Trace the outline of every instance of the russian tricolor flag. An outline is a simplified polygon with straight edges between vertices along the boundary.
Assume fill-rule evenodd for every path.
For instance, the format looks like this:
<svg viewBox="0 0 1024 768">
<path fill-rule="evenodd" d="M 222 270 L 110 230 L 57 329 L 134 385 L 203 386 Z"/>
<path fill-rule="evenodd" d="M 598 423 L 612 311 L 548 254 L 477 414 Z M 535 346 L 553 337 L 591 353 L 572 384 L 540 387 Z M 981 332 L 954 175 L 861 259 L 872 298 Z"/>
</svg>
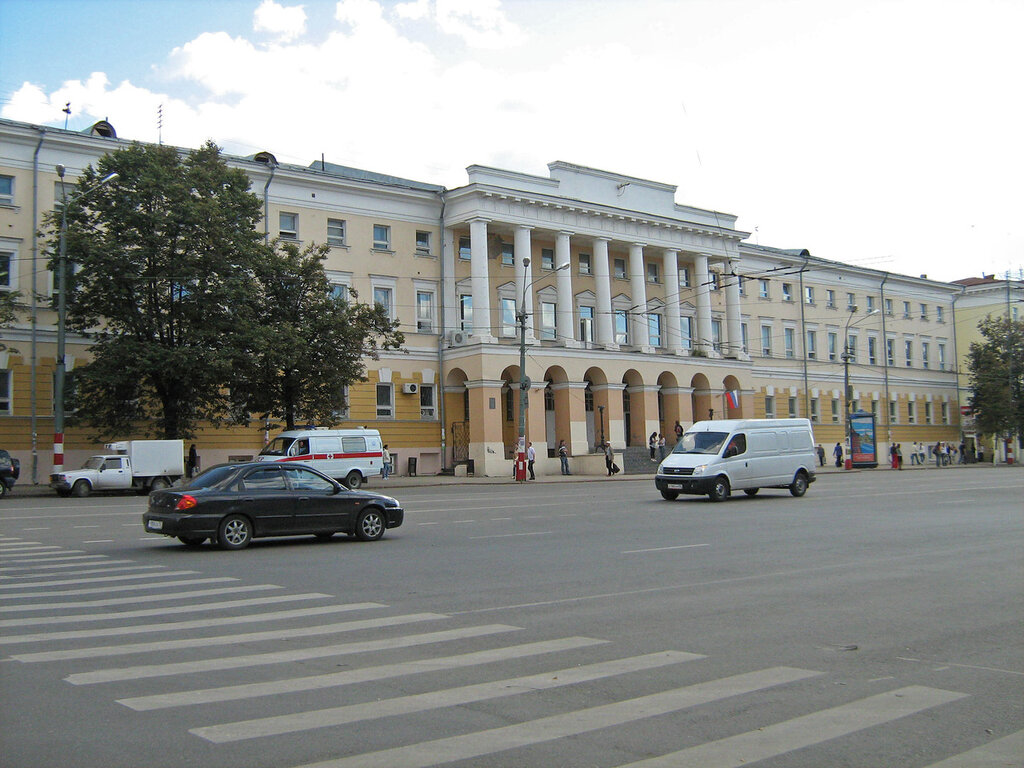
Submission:
<svg viewBox="0 0 1024 768">
<path fill-rule="evenodd" d="M 728 390 L 725 394 L 727 404 L 730 409 L 735 409 L 739 407 L 740 401 L 740 390 Z"/>
</svg>

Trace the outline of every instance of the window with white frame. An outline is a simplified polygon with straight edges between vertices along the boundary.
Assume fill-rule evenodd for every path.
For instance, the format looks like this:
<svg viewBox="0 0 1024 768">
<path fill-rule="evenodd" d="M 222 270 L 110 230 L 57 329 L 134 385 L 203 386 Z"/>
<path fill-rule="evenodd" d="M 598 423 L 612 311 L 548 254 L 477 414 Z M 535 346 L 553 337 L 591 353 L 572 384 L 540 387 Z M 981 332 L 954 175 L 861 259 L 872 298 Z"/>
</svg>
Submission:
<svg viewBox="0 0 1024 768">
<path fill-rule="evenodd" d="M 373 224 L 373 239 L 372 250 L 378 250 L 391 251 L 391 227 L 387 225 Z"/>
<path fill-rule="evenodd" d="M 655 262 L 649 262 L 646 264 L 647 270 L 647 282 L 654 284 L 660 283 L 660 278 L 659 265 Z"/>
<path fill-rule="evenodd" d="M 886 359 L 888 367 L 893 367 L 895 364 L 895 339 L 891 338 L 887 338 L 885 343 L 886 345 Z"/>
<path fill-rule="evenodd" d="M 346 302 L 350 300 L 351 273 L 326 270 L 325 273 L 329 283 L 329 292 L 332 297 Z"/>
<path fill-rule="evenodd" d="M 876 399 L 871 399 L 871 409 L 870 411 L 875 418 L 877 423 L 879 416 L 879 401 Z"/>
<path fill-rule="evenodd" d="M 903 319 L 910 319 L 911 315 L 911 303 L 908 301 L 902 301 L 903 309 Z"/>
<path fill-rule="evenodd" d="M 894 424 L 898 423 L 898 402 L 895 400 L 890 400 L 889 405 L 889 419 L 890 423 Z"/>
<path fill-rule="evenodd" d="M 771 395 L 765 395 L 765 418 L 770 419 L 775 417 L 775 398 Z"/>
<path fill-rule="evenodd" d="M 500 261 L 503 266 L 513 266 L 515 262 L 514 244 L 510 243 L 502 242 L 500 252 Z"/>
<path fill-rule="evenodd" d="M 945 401 L 941 403 L 941 418 L 943 424 L 950 424 L 950 412 L 949 403 Z"/>
<path fill-rule="evenodd" d="M 346 220 L 328 218 L 327 223 L 327 241 L 328 245 L 342 247 L 346 246 Z"/>
<path fill-rule="evenodd" d="M 614 324 L 614 331 L 615 343 L 620 344 L 629 344 L 628 323 L 628 310 L 622 309 L 616 309 L 613 316 Z"/>
<path fill-rule="evenodd" d="M 285 212 L 279 212 L 279 238 L 289 240 L 297 240 L 299 229 L 299 218 L 297 213 Z"/>
<path fill-rule="evenodd" d="M 850 363 L 857 363 L 857 336 L 853 334 L 849 334 L 847 339 L 846 352 L 847 358 Z"/>
<path fill-rule="evenodd" d="M 717 272 L 709 272 L 709 286 L 711 291 L 716 291 L 720 290 L 721 285 L 720 278 L 720 274 Z"/>
<path fill-rule="evenodd" d="M 838 359 L 838 333 L 830 331 L 827 334 L 827 348 L 828 360 L 834 362 Z"/>
<path fill-rule="evenodd" d="M 662 347 L 662 318 L 660 314 L 648 314 L 649 344 L 654 347 Z"/>
<path fill-rule="evenodd" d="M 692 349 L 693 323 L 693 318 L 688 316 L 681 316 L 680 321 L 681 349 L 688 350 Z"/>
<path fill-rule="evenodd" d="M 16 286 L 16 255 L 15 251 L 5 248 L 0 243 L 0 290 L 13 290 Z"/>
<path fill-rule="evenodd" d="M 893 315 L 893 300 L 887 297 L 884 301 L 884 310 L 886 315 L 891 316 Z"/>
<path fill-rule="evenodd" d="M 784 346 L 785 358 L 790 359 L 795 358 L 795 329 L 790 327 L 784 327 Z"/>
<path fill-rule="evenodd" d="M 500 302 L 501 329 L 503 337 L 513 337 L 517 334 L 516 303 L 515 299 L 502 297 Z"/>
<path fill-rule="evenodd" d="M 417 324 L 416 331 L 422 333 L 435 333 L 435 292 L 428 290 L 416 290 L 416 320 Z"/>
<path fill-rule="evenodd" d="M 907 402 L 907 408 L 908 424 L 915 424 L 917 419 L 916 408 L 916 402 L 912 400 Z"/>
<path fill-rule="evenodd" d="M 765 279 L 759 279 L 758 283 L 759 285 L 759 298 L 764 299 L 769 299 L 770 295 L 769 280 Z"/>
<path fill-rule="evenodd" d="M 0 370 L 0 415 L 12 415 L 12 370 Z"/>
<path fill-rule="evenodd" d="M 929 316 L 928 313 L 928 305 L 922 302 L 919 306 L 920 310 L 920 320 L 927 320 Z"/>
<path fill-rule="evenodd" d="M 782 283 L 782 295 L 783 301 L 790 302 L 793 300 L 793 295 L 792 284 L 788 283 Z"/>
<path fill-rule="evenodd" d="M 541 253 L 541 267 L 545 270 L 554 270 L 554 250 L 549 248 L 542 248 Z"/>
<path fill-rule="evenodd" d="M 946 370 L 946 345 L 942 342 L 938 342 L 937 346 L 938 362 L 938 366 L 939 370 Z"/>
<path fill-rule="evenodd" d="M 461 260 L 471 260 L 471 237 L 460 237 L 458 245 L 458 255 Z"/>
<path fill-rule="evenodd" d="M 817 332 L 814 330 L 807 330 L 805 343 L 806 347 L 806 352 L 807 358 L 812 360 L 817 358 L 817 345 L 816 341 L 817 337 Z"/>
<path fill-rule="evenodd" d="M 760 329 L 761 335 L 761 351 L 762 357 L 770 358 L 772 355 L 772 327 L 767 325 L 762 325 Z"/>
<path fill-rule="evenodd" d="M 374 284 L 372 291 L 374 304 L 383 307 L 388 317 L 394 320 L 394 288 L 388 285 Z"/>
<path fill-rule="evenodd" d="M 721 351 L 722 347 L 722 321 L 718 319 L 712 319 L 711 323 L 712 335 L 712 345 L 714 350 Z"/>
<path fill-rule="evenodd" d="M 826 293 L 826 307 L 832 309 L 836 309 L 835 296 L 835 291 L 827 288 Z"/>
<path fill-rule="evenodd" d="M 613 277 L 620 279 L 626 279 L 626 266 L 625 259 L 621 258 L 615 258 L 613 261 Z"/>
<path fill-rule="evenodd" d="M 594 307 L 581 305 L 579 308 L 579 322 L 580 326 L 579 335 L 579 340 L 586 345 L 594 343 Z"/>
<path fill-rule="evenodd" d="M 810 407 L 811 411 L 810 416 L 812 423 L 820 423 L 820 399 L 814 396 L 810 401 Z"/>
<path fill-rule="evenodd" d="M 912 367 L 913 359 L 913 344 L 912 340 L 907 339 L 909 340 L 905 340 L 905 367 Z"/>
<path fill-rule="evenodd" d="M 540 322 L 539 335 L 541 339 L 548 340 L 552 340 L 556 339 L 556 303 L 548 301 L 541 301 L 540 306 Z"/>
<path fill-rule="evenodd" d="M 939 323 L 944 323 L 945 321 L 944 314 L 944 310 L 942 306 L 935 306 L 936 314 L 936 321 Z"/>
<path fill-rule="evenodd" d="M 376 386 L 376 414 L 377 418 L 394 418 L 394 388 L 392 383 L 378 383 Z"/>
<path fill-rule="evenodd" d="M 798 401 L 797 397 L 791 396 L 788 399 L 788 410 L 789 418 L 798 418 Z"/>
<path fill-rule="evenodd" d="M 811 305 L 815 304 L 815 290 L 813 286 L 804 286 L 804 298 L 805 304 Z"/>
<path fill-rule="evenodd" d="M 349 301 L 350 291 L 350 286 L 344 282 L 334 282 L 332 281 L 330 285 L 330 295 L 335 298 L 344 301 Z"/>
<path fill-rule="evenodd" d="M 748 327 L 747 323 L 741 323 L 742 352 L 745 354 L 749 354 L 749 344 Z"/>
<path fill-rule="evenodd" d="M 847 309 L 851 310 L 856 308 L 856 298 L 854 293 L 847 292 Z"/>
<path fill-rule="evenodd" d="M 462 294 L 460 297 L 460 327 L 463 332 L 470 332 L 473 328 L 473 306 L 471 294 Z"/>
<path fill-rule="evenodd" d="M 579 273 L 583 275 L 588 275 L 592 274 L 592 269 L 591 254 L 587 253 L 580 253 L 578 257 Z"/>
<path fill-rule="evenodd" d="M 419 388 L 420 400 L 420 416 L 422 420 L 433 420 L 436 418 L 435 397 L 435 386 L 432 384 L 421 384 Z"/>
<path fill-rule="evenodd" d="M 871 365 L 877 365 L 877 338 L 873 336 L 868 336 L 868 363 Z"/>
<path fill-rule="evenodd" d="M 928 369 L 930 364 L 929 357 L 929 349 L 930 345 L 929 342 L 924 342 L 924 340 L 921 344 L 921 356 L 922 366 L 924 369 Z"/>
<path fill-rule="evenodd" d="M 417 255 L 431 255 L 431 233 L 428 231 L 422 231 L 418 230 L 416 233 L 416 241 L 415 250 Z"/>
<path fill-rule="evenodd" d="M 837 398 L 832 398 L 830 410 L 831 410 L 831 420 L 834 425 L 840 423 L 840 400 Z"/>
<path fill-rule="evenodd" d="M 931 401 L 926 401 L 924 405 L 924 423 L 928 425 L 933 424 L 933 405 Z"/>
<path fill-rule="evenodd" d="M 875 297 L 870 295 L 866 297 L 866 308 L 869 313 L 875 311 Z"/>
<path fill-rule="evenodd" d="M 14 204 L 14 177 L 7 175 L 0 175 L 0 205 L 10 206 Z"/>
<path fill-rule="evenodd" d="M 690 267 L 679 267 L 678 271 L 679 283 L 679 287 L 689 287 L 691 284 Z"/>
<path fill-rule="evenodd" d="M 738 284 L 739 292 L 740 297 L 747 295 L 745 286 L 748 279 L 741 275 L 736 275 L 736 279 Z"/>
</svg>

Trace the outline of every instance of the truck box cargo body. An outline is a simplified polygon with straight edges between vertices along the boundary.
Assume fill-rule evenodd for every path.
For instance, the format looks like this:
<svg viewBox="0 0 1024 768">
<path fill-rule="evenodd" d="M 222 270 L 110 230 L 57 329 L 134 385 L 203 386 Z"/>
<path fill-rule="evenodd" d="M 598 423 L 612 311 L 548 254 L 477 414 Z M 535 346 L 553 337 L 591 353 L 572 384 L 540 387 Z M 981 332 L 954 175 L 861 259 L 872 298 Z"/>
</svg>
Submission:
<svg viewBox="0 0 1024 768">
<path fill-rule="evenodd" d="M 761 488 L 786 488 L 795 496 L 802 496 L 810 483 L 815 481 L 816 455 L 810 421 L 806 419 L 746 419 L 696 422 L 683 436 L 672 452 L 659 466 L 655 481 L 656 486 L 666 500 L 674 500 L 680 494 L 706 494 L 714 501 L 723 501 L 734 491 L 742 490 L 752 497 Z"/>
</svg>

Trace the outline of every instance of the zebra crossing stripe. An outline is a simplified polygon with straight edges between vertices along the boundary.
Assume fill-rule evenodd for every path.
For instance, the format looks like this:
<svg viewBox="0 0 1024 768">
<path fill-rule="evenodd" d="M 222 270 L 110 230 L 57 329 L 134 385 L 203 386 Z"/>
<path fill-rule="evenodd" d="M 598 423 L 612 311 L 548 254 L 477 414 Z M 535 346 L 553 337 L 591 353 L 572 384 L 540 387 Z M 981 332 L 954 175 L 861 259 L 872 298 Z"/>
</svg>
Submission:
<svg viewBox="0 0 1024 768">
<path fill-rule="evenodd" d="M 4 600 L 32 599 L 43 597 L 60 597 L 64 596 L 132 591 L 146 589 L 162 589 L 190 585 L 231 582 L 239 580 L 233 577 L 211 577 L 207 578 L 182 580 L 160 581 L 159 583 L 96 587 L 72 590 L 61 590 L 37 592 L 29 592 L 3 595 Z"/>
<path fill-rule="evenodd" d="M 137 574 L 124 574 L 113 576 L 101 576 L 93 578 L 85 578 L 63 579 L 53 581 L 35 582 L 19 581 L 15 583 L 6 583 L 0 584 L 0 589 L 19 589 L 114 581 L 150 578 L 174 577 L 197 574 L 199 572 L 193 570 L 171 571 L 164 571 L 165 566 L 136 566 L 132 568 L 116 568 L 107 570 L 138 570 L 145 569 L 152 572 Z M 61 574 L 62 577 L 70 574 Z"/>
<path fill-rule="evenodd" d="M 48 554 L 54 554 L 54 550 L 77 553 L 83 552 L 80 550 L 64 550 L 59 546 L 26 543 L 14 546 L 8 545 L 0 545 L 0 555 L 4 558 Z"/>
<path fill-rule="evenodd" d="M 943 704 L 965 698 L 967 694 L 918 686 L 910 686 L 803 716 L 753 731 L 711 742 L 655 758 L 632 763 L 621 768 L 705 768 L 712 765 L 716 768 L 737 768 L 898 719 Z"/>
<path fill-rule="evenodd" d="M 403 625 L 412 623 L 443 620 L 451 617 L 443 614 L 429 613 L 419 613 L 298 628 L 292 627 L 279 630 L 269 630 L 258 632 L 118 645 L 105 645 L 97 647 L 81 648 L 60 651 L 36 652 L 11 656 L 15 660 L 26 663 L 60 661 L 75 659 L 95 658 L 149 652 L 161 651 L 259 641 L 289 639 Z"/>
<path fill-rule="evenodd" d="M 3 561 L 12 567 L 20 567 L 24 562 L 35 563 L 53 562 L 65 560 L 74 560 L 106 558 L 106 555 L 92 553 L 88 553 L 82 550 L 64 550 L 59 552 L 48 551 L 44 552 L 27 552 L 23 551 L 13 552 L 4 552 L 1 557 Z"/>
<path fill-rule="evenodd" d="M 1009 766 L 1020 765 L 1024 751 L 1024 730 L 1018 732 L 931 765 L 926 768 L 1005 768 Z"/>
<path fill-rule="evenodd" d="M 406 715 L 439 708 L 463 705 L 541 690 L 547 690 L 704 658 L 700 655 L 675 651 L 666 651 L 646 655 L 614 660 L 538 674 L 376 701 L 372 707 L 358 704 L 191 729 L 191 733 L 214 743 L 224 743 L 259 737 L 340 725 L 384 717 Z"/>
<path fill-rule="evenodd" d="M 82 583 L 93 581 L 139 578 L 159 578 L 165 576 L 172 576 L 195 573 L 197 571 L 184 571 L 168 572 L 164 570 L 167 566 L 147 565 L 134 565 L 97 568 L 72 573 L 50 574 L 29 574 L 17 576 L 0 576 L 0 582 L 12 582 L 10 583 L 0 583 L 0 589 L 20 589 L 25 587 L 46 586 L 65 584 Z M 51 581 L 29 581 L 57 577 L 81 576 L 124 571 L 151 571 L 149 573 L 99 577 L 92 579 L 77 578 Z"/>
<path fill-rule="evenodd" d="M 0 636 L 0 644 L 33 643 L 74 639 L 83 639 L 171 631 L 177 631 L 235 624 L 264 622 L 297 618 L 306 618 L 312 616 L 373 608 L 386 608 L 386 605 L 375 603 L 357 603 L 337 606 L 324 606 L 283 611 L 175 622 L 167 622 L 143 625 L 134 625 L 97 629 L 62 631 Z"/>
<path fill-rule="evenodd" d="M 304 594 L 242 599 L 238 600 L 165 607 L 108 613 L 1 620 L 0 624 L 1 628 L 98 621 L 155 616 L 161 616 L 178 613 L 186 613 L 210 611 L 301 600 L 328 598 L 333 596 L 323 593 L 304 593 Z"/>
<path fill-rule="evenodd" d="M 130 560 L 109 560 L 103 555 L 91 555 L 73 559 L 85 559 L 100 560 L 103 562 L 87 563 L 76 562 L 74 563 L 66 563 L 39 565 L 31 565 L 4 567 L 0 567 L 0 572 L 7 573 L 14 571 L 39 570 L 48 570 L 66 568 L 79 568 L 85 566 L 104 565 L 130 564 L 134 562 Z"/>
<path fill-rule="evenodd" d="M 374 682 L 416 674 L 451 670 L 604 644 L 610 641 L 582 637 L 570 637 L 553 640 L 514 645 L 468 653 L 427 659 L 268 682 L 247 684 L 122 699 L 117 702 L 137 711 L 145 711 L 198 704 L 238 700 L 337 687 L 367 682 Z"/>
<path fill-rule="evenodd" d="M 461 760 L 468 760 L 510 749 L 538 744 L 656 716 L 821 675 L 821 672 L 785 667 L 774 667 L 645 696 L 502 727 L 395 748 L 309 764 L 300 768 L 421 768 Z"/>
<path fill-rule="evenodd" d="M 265 585 L 237 585 L 224 588 L 183 591 L 170 594 L 131 596 L 98 600 L 56 603 L 42 603 L 30 605 L 10 606 L 0 606 L 0 612 L 22 612 L 64 609 L 82 609 L 134 604 L 170 601 L 200 597 L 223 596 L 228 596 L 239 593 L 282 588 L 277 585 Z"/>
<path fill-rule="evenodd" d="M 520 627 L 498 624 L 489 625 L 367 641 L 265 653 L 214 658 L 185 662 L 106 669 L 69 675 L 63 679 L 71 684 L 80 685 L 224 670 L 291 662 L 348 654 L 371 653 L 397 648 L 402 648 L 520 630 Z"/>
</svg>

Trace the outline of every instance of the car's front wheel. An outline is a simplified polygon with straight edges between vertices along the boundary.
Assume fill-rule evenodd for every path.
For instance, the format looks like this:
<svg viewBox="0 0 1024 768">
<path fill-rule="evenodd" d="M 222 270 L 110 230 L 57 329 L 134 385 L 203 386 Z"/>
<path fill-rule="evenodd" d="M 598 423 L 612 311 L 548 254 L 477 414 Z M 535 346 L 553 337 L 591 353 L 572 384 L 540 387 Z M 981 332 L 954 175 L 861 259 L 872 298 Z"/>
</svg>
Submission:
<svg viewBox="0 0 1024 768">
<path fill-rule="evenodd" d="M 243 549 L 250 543 L 252 536 L 252 530 L 250 521 L 242 515 L 235 515 L 227 516 L 221 523 L 218 530 L 218 542 L 221 548 L 231 550 Z"/>
<path fill-rule="evenodd" d="M 714 502 L 720 502 L 729 498 L 730 494 L 730 487 L 728 479 L 723 476 L 719 476 L 715 480 L 709 495 L 710 500 Z"/>
<path fill-rule="evenodd" d="M 384 534 L 386 523 L 383 513 L 378 509 L 372 508 L 363 511 L 358 517 L 355 530 L 356 537 L 360 540 L 365 541 L 372 541 L 379 540 Z"/>
</svg>

